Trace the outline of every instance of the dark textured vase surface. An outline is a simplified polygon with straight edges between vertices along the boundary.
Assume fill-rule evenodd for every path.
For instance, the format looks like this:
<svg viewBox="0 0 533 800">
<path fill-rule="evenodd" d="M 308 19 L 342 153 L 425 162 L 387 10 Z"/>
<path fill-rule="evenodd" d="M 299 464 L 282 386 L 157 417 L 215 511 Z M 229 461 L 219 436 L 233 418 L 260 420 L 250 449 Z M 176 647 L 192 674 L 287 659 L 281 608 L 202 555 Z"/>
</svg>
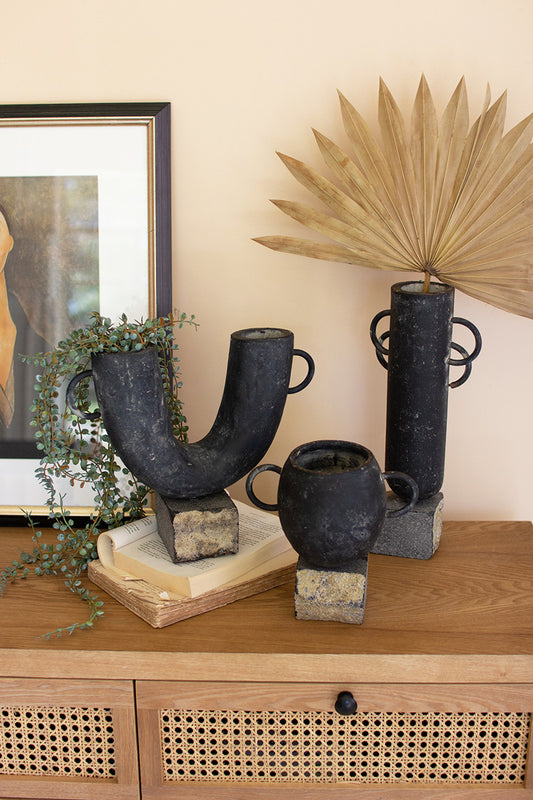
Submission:
<svg viewBox="0 0 533 800">
<path fill-rule="evenodd" d="M 398 283 L 391 287 L 391 311 L 380 312 L 373 320 L 371 334 L 381 362 L 388 370 L 385 469 L 405 472 L 413 477 L 417 482 L 421 499 L 431 497 L 440 490 L 444 476 L 447 420 L 448 388 L 460 385 L 466 380 L 471 370 L 470 363 L 478 354 L 482 343 L 478 330 L 467 320 L 453 317 L 454 288 L 443 284 L 432 283 L 429 292 L 423 293 L 421 282 Z M 452 323 L 464 325 L 472 331 L 476 340 L 476 348 L 469 355 L 463 347 L 452 342 Z M 375 331 L 380 318 L 390 315 L 390 332 L 378 338 Z M 449 384 L 449 364 L 464 365 L 466 370 L 459 379 Z M 402 484 L 391 480 L 390 486 L 396 494 L 405 498 L 405 490 Z M 452 348 L 460 353 L 460 359 L 450 358 Z M 388 347 L 383 346 L 388 337 Z"/>
<path fill-rule="evenodd" d="M 281 470 L 276 465 L 266 464 L 256 467 L 248 476 L 246 487 L 249 498 L 258 506 L 267 510 L 277 510 L 284 533 L 295 550 L 309 563 L 318 567 L 333 568 L 347 565 L 370 550 L 379 534 L 386 516 L 399 516 L 415 505 L 418 495 L 416 484 L 406 475 L 382 473 L 373 454 L 365 447 L 356 443 L 336 440 L 323 440 L 304 444 L 292 451 Z M 258 474 L 268 470 L 280 473 L 277 504 L 267 504 L 258 499 L 253 489 L 253 483 Z M 393 512 L 387 511 L 385 481 L 393 478 L 405 484 L 411 500 L 407 505 Z"/>
<path fill-rule="evenodd" d="M 288 329 L 255 328 L 235 332 L 231 336 L 225 385 L 221 402 L 214 424 L 208 434 L 197 443 L 184 443 L 174 437 L 169 410 L 166 404 L 156 348 L 151 347 L 137 352 L 99 353 L 92 356 L 92 375 L 103 424 L 120 458 L 137 479 L 163 496 L 175 499 L 189 499 L 215 493 L 226 488 L 249 472 L 262 458 L 271 444 L 281 419 L 287 395 L 303 389 L 312 378 L 314 367 L 311 357 L 303 351 L 294 349 L 294 336 Z M 309 368 L 307 376 L 298 386 L 289 387 L 293 355 L 300 355 L 307 361 Z M 81 414 L 73 404 L 73 389 L 82 376 L 78 375 L 72 380 L 67 393 L 72 411 Z"/>
</svg>

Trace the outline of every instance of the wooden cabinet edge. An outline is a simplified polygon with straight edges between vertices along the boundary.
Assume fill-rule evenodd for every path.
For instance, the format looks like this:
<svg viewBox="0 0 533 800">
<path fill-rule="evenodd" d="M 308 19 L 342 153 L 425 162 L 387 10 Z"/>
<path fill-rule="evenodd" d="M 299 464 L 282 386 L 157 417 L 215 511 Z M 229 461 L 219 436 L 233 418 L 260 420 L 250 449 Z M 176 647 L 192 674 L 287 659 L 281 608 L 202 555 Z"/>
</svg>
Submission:
<svg viewBox="0 0 533 800">
<path fill-rule="evenodd" d="M 329 682 L 341 682 L 353 680 L 355 675 L 360 682 L 385 683 L 409 683 L 516 684 L 533 683 L 533 655 L 371 654 L 242 653 L 109 651 L 67 651 L 49 652 L 38 650 L 0 650 L 0 675 L 7 677 L 19 677 L 68 680 L 82 673 L 88 680 L 159 680 L 162 674 L 169 680 L 188 680 L 238 682 L 267 682 L 278 681 L 280 675 L 289 676 L 290 683 Z"/>
<path fill-rule="evenodd" d="M 180 681 L 137 681 L 136 686 L 137 709 L 142 710 L 162 707 L 207 710 L 278 710 L 333 711 L 336 698 L 341 691 L 350 691 L 357 700 L 359 711 L 445 711 L 449 712 L 464 711 L 478 712 L 489 711 L 507 711 L 533 713 L 533 684 L 508 684 L 495 686 L 491 684 L 380 684 L 349 681 L 341 683 L 336 682 L 297 684 L 290 683 L 216 682 L 211 683 Z"/>
</svg>

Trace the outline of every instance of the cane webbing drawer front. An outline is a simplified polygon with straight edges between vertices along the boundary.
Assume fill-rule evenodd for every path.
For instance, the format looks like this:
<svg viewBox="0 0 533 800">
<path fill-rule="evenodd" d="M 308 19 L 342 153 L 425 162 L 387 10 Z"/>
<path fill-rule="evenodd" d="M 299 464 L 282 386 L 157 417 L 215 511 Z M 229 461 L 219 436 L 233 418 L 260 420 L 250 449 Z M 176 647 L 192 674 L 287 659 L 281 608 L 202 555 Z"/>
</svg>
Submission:
<svg viewBox="0 0 533 800">
<path fill-rule="evenodd" d="M 139 796 L 138 788 L 134 698 L 132 683 L 117 681 L 50 681 L 3 679 L 0 683 L 0 797 L 65 797 L 88 798 L 113 797 L 135 798 Z"/>
<path fill-rule="evenodd" d="M 115 741 L 113 711 L 109 708 L 72 707 L 30 705 L 26 706 L 0 706 L 0 775 L 54 775 L 111 779 L 116 777 Z"/>
<path fill-rule="evenodd" d="M 530 722 L 528 714 L 446 713 L 396 713 L 368 712 L 346 718 L 330 712 L 274 712 L 162 710 L 160 720 L 164 780 L 243 781 L 317 783 L 482 783 L 523 784 Z"/>
<path fill-rule="evenodd" d="M 503 798 L 508 790 L 529 797 L 526 778 L 533 695 L 516 687 L 437 687 L 350 686 L 359 707 L 353 715 L 343 716 L 334 711 L 335 698 L 342 687 L 270 685 L 210 686 L 206 684 L 142 684 L 138 686 L 141 774 L 147 797 L 157 797 L 179 791 L 184 798 L 210 789 L 215 797 L 230 787 L 248 797 L 263 796 L 266 790 L 279 797 L 284 786 L 308 796 L 322 796 L 328 788 L 368 791 L 390 787 L 388 791 L 405 791 L 409 787 L 426 787 L 430 793 L 469 788 Z"/>
</svg>

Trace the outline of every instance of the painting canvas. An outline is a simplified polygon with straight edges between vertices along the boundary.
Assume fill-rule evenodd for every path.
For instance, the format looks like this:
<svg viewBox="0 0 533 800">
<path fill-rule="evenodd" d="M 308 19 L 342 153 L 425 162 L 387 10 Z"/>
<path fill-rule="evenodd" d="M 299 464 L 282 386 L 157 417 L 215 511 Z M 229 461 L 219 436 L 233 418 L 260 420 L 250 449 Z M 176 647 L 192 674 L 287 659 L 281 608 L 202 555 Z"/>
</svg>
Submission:
<svg viewBox="0 0 533 800">
<path fill-rule="evenodd" d="M 2 458 L 17 457 L 37 457 L 33 430 L 30 426 L 30 409 L 39 368 L 22 361 L 21 355 L 33 355 L 51 350 L 59 340 L 87 322 L 90 312 L 99 309 L 98 209 L 98 181 L 96 176 L 40 176 L 36 177 L 0 177 L 0 268 L 4 271 L 0 285 L 0 323 L 3 335 L 0 356 L 0 445 Z"/>
</svg>

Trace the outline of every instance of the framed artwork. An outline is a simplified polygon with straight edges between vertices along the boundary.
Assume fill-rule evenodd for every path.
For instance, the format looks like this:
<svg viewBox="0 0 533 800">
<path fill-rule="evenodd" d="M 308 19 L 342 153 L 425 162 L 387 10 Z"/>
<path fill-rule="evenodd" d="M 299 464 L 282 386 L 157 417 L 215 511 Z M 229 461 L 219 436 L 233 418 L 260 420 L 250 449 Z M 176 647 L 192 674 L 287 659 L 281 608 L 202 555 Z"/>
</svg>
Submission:
<svg viewBox="0 0 533 800">
<path fill-rule="evenodd" d="M 171 267 L 170 103 L 0 105 L 0 516 L 22 515 L 21 508 L 37 513 L 47 497 L 34 475 L 39 458 L 29 420 L 37 369 L 22 362 L 20 356 L 48 351 L 74 329 L 85 326 L 94 310 L 117 320 L 123 312 L 133 320 L 172 312 Z M 67 497 L 69 508 L 85 512 L 92 502 L 87 490 Z"/>
</svg>

